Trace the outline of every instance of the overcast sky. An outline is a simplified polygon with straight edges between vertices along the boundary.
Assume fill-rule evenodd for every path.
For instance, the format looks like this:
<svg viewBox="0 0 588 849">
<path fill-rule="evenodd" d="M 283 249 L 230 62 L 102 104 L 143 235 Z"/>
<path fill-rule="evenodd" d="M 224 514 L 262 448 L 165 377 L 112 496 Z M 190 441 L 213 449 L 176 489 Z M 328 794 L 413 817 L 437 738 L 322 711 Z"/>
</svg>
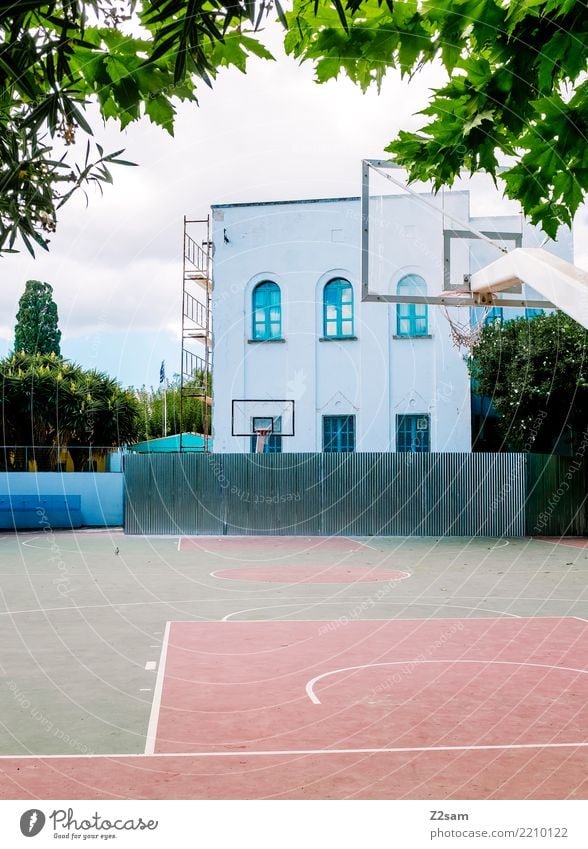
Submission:
<svg viewBox="0 0 588 849">
<path fill-rule="evenodd" d="M 104 132 L 96 120 L 96 137 L 109 152 L 124 146 L 126 157 L 140 164 L 138 168 L 116 168 L 113 186 L 105 186 L 104 198 L 92 191 L 87 208 L 81 195 L 62 209 L 49 254 L 39 251 L 34 261 L 25 254 L 1 257 L 2 283 L 0 290 L 0 354 L 4 354 L 12 347 L 17 304 L 27 279 L 39 279 L 51 283 L 59 312 L 63 354 L 88 368 L 96 367 L 118 378 L 125 385 L 158 385 L 160 361 L 165 358 L 168 376 L 179 371 L 180 349 L 182 216 L 206 217 L 211 203 L 359 195 L 361 158 L 384 158 L 384 148 L 400 128 L 415 128 L 418 120 L 411 116 L 426 103 L 427 91 L 435 82 L 435 74 L 430 68 L 409 83 L 390 73 L 379 96 L 375 90 L 365 95 L 345 79 L 319 86 L 313 81 L 312 68 L 280 55 L 276 64 L 252 59 L 247 76 L 231 70 L 220 74 L 213 91 L 199 89 L 200 106 L 180 106 L 174 139 L 145 119 L 120 133 L 111 122 Z M 576 262 L 588 267 L 588 255 L 577 248 L 586 242 L 588 216 L 584 208 L 579 218 L 576 239 Z M 273 54 L 279 54 L 279 39 L 272 39 Z"/>
</svg>

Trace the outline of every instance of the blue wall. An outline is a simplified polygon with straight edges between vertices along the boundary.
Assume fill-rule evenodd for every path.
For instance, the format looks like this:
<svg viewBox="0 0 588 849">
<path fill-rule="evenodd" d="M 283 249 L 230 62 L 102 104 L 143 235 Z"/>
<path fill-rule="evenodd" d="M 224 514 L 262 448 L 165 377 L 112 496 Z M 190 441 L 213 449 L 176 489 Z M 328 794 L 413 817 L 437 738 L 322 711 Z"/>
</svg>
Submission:
<svg viewBox="0 0 588 849">
<path fill-rule="evenodd" d="M 0 472 L 0 496 L 37 495 L 80 495 L 81 501 L 82 525 L 87 526 L 123 526 L 123 498 L 124 476 L 120 473 L 94 473 L 90 472 L 68 473 L 44 472 Z"/>
</svg>

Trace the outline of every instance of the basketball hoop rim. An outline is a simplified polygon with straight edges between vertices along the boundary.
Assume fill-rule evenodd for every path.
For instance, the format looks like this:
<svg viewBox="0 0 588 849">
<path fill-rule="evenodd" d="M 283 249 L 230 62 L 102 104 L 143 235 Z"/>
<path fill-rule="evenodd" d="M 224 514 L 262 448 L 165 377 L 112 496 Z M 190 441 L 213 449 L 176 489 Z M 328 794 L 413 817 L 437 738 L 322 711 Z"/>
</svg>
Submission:
<svg viewBox="0 0 588 849">
<path fill-rule="evenodd" d="M 482 297 L 478 297 L 467 288 L 459 289 L 444 290 L 439 294 L 437 303 L 443 308 L 450 307 L 472 307 L 491 308 L 498 299 L 497 293 L 487 293 Z M 455 299 L 455 303 L 450 302 Z"/>
<path fill-rule="evenodd" d="M 444 301 L 441 305 L 441 311 L 449 326 L 450 336 L 455 348 L 465 348 L 471 352 L 480 337 L 495 300 L 494 293 L 490 294 L 490 303 L 472 303 L 471 301 L 451 303 Z M 460 321 L 459 317 L 450 315 L 449 310 L 457 308 L 462 309 L 464 306 L 468 308 L 467 321 Z M 443 292 L 442 296 L 449 299 L 453 296 L 472 295 L 469 291 L 462 291 L 457 290 L 450 292 Z M 479 311 L 473 321 L 471 310 L 472 306 Z"/>
<path fill-rule="evenodd" d="M 273 428 L 259 428 L 254 431 L 253 435 L 256 436 L 267 436 L 272 434 L 273 432 Z"/>
</svg>

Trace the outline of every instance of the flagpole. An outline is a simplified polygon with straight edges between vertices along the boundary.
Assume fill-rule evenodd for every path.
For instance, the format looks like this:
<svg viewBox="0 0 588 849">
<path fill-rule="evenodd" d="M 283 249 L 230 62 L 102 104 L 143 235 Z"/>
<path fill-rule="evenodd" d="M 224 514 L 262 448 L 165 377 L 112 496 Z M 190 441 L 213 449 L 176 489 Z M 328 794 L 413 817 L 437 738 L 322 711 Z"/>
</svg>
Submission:
<svg viewBox="0 0 588 849">
<path fill-rule="evenodd" d="M 162 436 L 165 438 L 167 434 L 167 379 L 165 371 L 165 361 L 163 360 L 161 364 L 160 373 L 160 387 L 162 387 L 163 395 L 163 419 L 162 426 L 163 432 Z"/>
<path fill-rule="evenodd" d="M 167 433 L 167 379 L 165 379 L 163 389 L 164 396 L 163 411 L 164 415 L 163 430 L 163 437 L 166 437 Z"/>
</svg>

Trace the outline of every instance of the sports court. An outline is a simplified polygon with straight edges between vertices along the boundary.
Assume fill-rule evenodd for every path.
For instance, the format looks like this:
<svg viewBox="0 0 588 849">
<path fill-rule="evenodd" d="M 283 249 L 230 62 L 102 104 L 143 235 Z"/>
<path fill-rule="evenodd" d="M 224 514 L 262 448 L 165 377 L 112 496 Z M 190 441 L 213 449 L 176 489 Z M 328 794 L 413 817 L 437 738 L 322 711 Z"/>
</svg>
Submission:
<svg viewBox="0 0 588 849">
<path fill-rule="evenodd" d="M 374 799 L 585 799 L 588 788 L 588 601 L 586 594 L 588 547 L 583 539 L 384 537 L 130 537 L 116 531 L 7 534 L 0 538 L 1 737 L 0 788 L 1 798 Z"/>
</svg>

